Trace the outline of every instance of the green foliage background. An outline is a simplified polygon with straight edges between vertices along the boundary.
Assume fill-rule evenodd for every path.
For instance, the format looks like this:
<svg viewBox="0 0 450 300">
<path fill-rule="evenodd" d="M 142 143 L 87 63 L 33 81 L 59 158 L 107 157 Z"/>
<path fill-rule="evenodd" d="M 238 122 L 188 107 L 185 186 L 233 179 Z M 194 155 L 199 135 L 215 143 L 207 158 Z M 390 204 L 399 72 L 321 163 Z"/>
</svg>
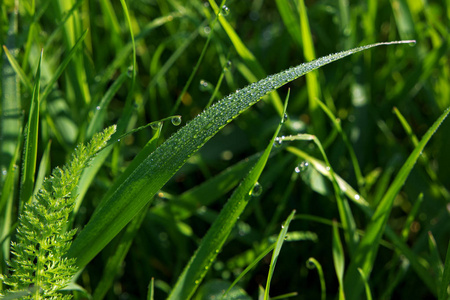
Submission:
<svg viewBox="0 0 450 300">
<path fill-rule="evenodd" d="M 450 104 L 450 71 L 449 52 L 450 1 L 381 0 L 351 1 L 254 0 L 225 2 L 229 10 L 216 23 L 212 1 L 140 0 L 128 1 L 128 14 L 119 1 L 58 1 L 5 1 L 0 4 L 0 43 L 6 47 L 2 49 L 1 106 L 1 182 L 3 188 L 11 160 L 19 172 L 22 163 L 17 145 L 28 119 L 35 73 L 42 48 L 41 91 L 36 174 L 36 187 L 54 166 L 64 165 L 76 145 L 107 126 L 118 123 L 121 133 L 176 114 L 182 116 L 183 126 L 207 107 L 214 92 L 214 101 L 266 76 L 328 54 L 371 43 L 398 40 L 417 40 L 415 47 L 406 45 L 375 48 L 328 65 L 279 89 L 245 112 L 216 135 L 168 182 L 146 210 L 124 261 L 118 269 L 108 274 L 102 273 L 106 263 L 115 253 L 120 240 L 116 238 L 88 265 L 76 282 L 91 295 L 107 276 L 115 280 L 106 297 L 112 299 L 144 299 L 151 277 L 155 278 L 155 299 L 165 298 L 233 190 L 250 168 L 243 161 L 265 149 L 280 121 L 281 101 L 290 89 L 288 117 L 280 135 L 303 133 L 315 134 L 323 145 L 334 172 L 347 182 L 374 208 L 380 203 L 394 177 L 415 147 L 415 136 L 420 138 Z M 294 169 L 304 160 L 284 146 L 274 150 L 259 180 L 264 192 L 251 200 L 205 278 L 206 284 L 213 279 L 234 280 L 268 245 L 268 238 L 278 236 L 281 224 L 295 208 L 297 213 L 288 230 L 296 233 L 314 232 L 317 238 L 304 241 L 299 237 L 283 245 L 271 283 L 270 295 L 299 292 L 295 299 L 319 299 L 321 286 L 316 270 L 307 269 L 306 261 L 312 256 L 322 265 L 329 299 L 338 295 L 339 285 L 333 262 L 333 220 L 341 222 L 333 186 L 311 166 L 298 173 Z M 369 282 L 374 297 L 381 299 L 427 299 L 438 294 L 423 281 L 424 275 L 439 283 L 449 243 L 450 124 L 443 123 L 425 150 L 394 202 L 387 225 L 406 242 L 425 271 L 422 277 L 384 235 Z M 89 185 L 80 190 L 73 218 L 75 228 L 84 228 L 102 198 L 152 137 L 156 135 L 155 147 L 178 129 L 166 119 L 161 132 L 147 128 L 120 139 Z M 2 259 L 8 259 L 10 239 L 19 208 L 19 178 L 16 174 L 9 197 L 2 191 L 1 216 Z M 238 283 L 253 299 L 257 298 L 259 285 L 265 286 L 270 262 L 270 254 Z M 344 140 L 322 109 L 318 99 L 337 117 L 355 152 L 362 174 L 359 179 Z M 311 142 L 293 141 L 289 145 L 323 161 L 320 149 Z M 357 227 L 362 235 L 370 219 L 359 207 L 351 203 L 350 207 Z M 10 66 L 6 54 L 10 51 L 23 71 L 23 77 Z M 207 48 L 190 85 L 186 86 L 209 37 Z M 129 24 L 134 34 L 137 66 L 133 71 L 133 50 Z M 343 243 L 347 269 L 352 254 L 350 245 Z M 213 179 L 230 167 L 235 169 L 228 178 Z M 74 47 L 74 53 L 67 65 L 64 60 Z M 213 92 L 222 75 L 221 85 Z"/>
</svg>

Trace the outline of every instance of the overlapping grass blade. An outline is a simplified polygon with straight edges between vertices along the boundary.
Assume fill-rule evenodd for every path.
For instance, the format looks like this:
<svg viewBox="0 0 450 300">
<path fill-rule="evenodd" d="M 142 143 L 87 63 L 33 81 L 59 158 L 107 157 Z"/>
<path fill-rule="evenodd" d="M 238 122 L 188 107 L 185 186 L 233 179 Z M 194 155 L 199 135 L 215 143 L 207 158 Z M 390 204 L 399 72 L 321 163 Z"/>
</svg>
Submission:
<svg viewBox="0 0 450 300">
<path fill-rule="evenodd" d="M 34 86 L 26 131 L 24 147 L 24 156 L 20 194 L 20 209 L 26 204 L 30 203 L 32 198 L 34 187 L 37 155 L 38 141 L 39 117 L 39 107 L 40 101 L 39 97 L 40 93 L 41 62 L 42 61 L 43 51 L 41 51 L 35 78 L 35 82 Z"/>
<path fill-rule="evenodd" d="M 318 106 L 317 100 L 322 98 L 321 95 L 320 85 L 318 79 L 319 73 L 317 69 L 305 75 L 307 87 L 309 109 L 311 116 L 314 133 L 320 138 L 324 138 L 326 133 L 325 130 L 324 117 Z M 300 18 L 300 24 L 304 57 L 307 62 L 316 59 L 312 36 L 311 32 L 306 8 L 303 0 L 298 0 L 298 4 L 297 7 Z"/>
<path fill-rule="evenodd" d="M 89 222 L 73 243 L 69 253 L 69 257 L 77 257 L 77 264 L 82 268 L 106 245 L 152 198 L 186 161 L 190 157 L 221 129 L 245 110 L 256 103 L 263 96 L 277 88 L 301 76 L 310 71 L 347 56 L 376 46 L 403 43 L 407 43 L 411 41 L 398 41 L 400 42 L 372 44 L 326 56 L 315 60 L 267 77 L 242 89 L 235 92 L 207 109 L 176 133 L 147 157 L 111 195 L 105 202 L 103 206 Z"/>
<path fill-rule="evenodd" d="M 252 197 L 254 197 L 255 190 L 259 185 L 257 182 L 267 162 L 275 140 L 284 122 L 280 122 L 269 144 L 262 155 L 252 169 L 233 193 L 205 236 L 189 263 L 179 277 L 175 286 L 168 298 L 171 300 L 184 299 L 189 300 L 203 279 L 211 265 L 214 261 L 224 244 L 236 222 Z M 288 101 L 287 98 L 284 109 L 285 114 Z"/>
<path fill-rule="evenodd" d="M 333 231 L 332 248 L 333 260 L 337 277 L 339 284 L 339 299 L 344 300 L 345 298 L 344 287 L 343 283 L 345 263 L 345 258 L 343 248 L 339 234 L 338 227 L 336 221 L 333 221 Z"/>
<path fill-rule="evenodd" d="M 255 76 L 260 78 L 266 76 L 264 70 L 256 58 L 252 53 L 244 44 L 236 32 L 229 23 L 223 15 L 219 15 L 219 21 L 225 31 L 233 44 L 238 54 L 245 62 L 248 66 L 250 70 Z M 272 105 L 273 104 L 277 112 L 281 115 L 283 108 L 280 97 L 279 97 L 278 93 L 275 92 L 271 94 Z M 216 3 L 212 0 L 208 0 L 215 13 L 218 14 L 219 12 L 219 8 Z"/>
<path fill-rule="evenodd" d="M 450 111 L 448 108 L 428 130 L 402 167 L 391 185 L 372 216 L 371 221 L 367 227 L 365 235 L 359 244 L 355 254 L 354 259 L 351 263 L 345 278 L 345 283 L 348 299 L 358 299 L 360 295 L 361 291 L 364 286 L 358 273 L 357 268 L 361 268 L 366 275 L 370 276 L 379 246 L 379 242 L 386 226 L 395 197 L 402 187 L 424 148 L 435 132 L 447 116 Z M 436 288 L 431 291 L 436 293 Z"/>
<path fill-rule="evenodd" d="M 429 275 L 429 273 L 422 263 L 421 259 L 418 257 L 417 253 L 413 252 L 405 242 L 387 225 L 384 232 L 394 245 L 409 261 L 417 274 L 431 291 L 435 290 L 435 283 Z M 374 213 L 365 198 L 357 193 L 354 188 L 346 182 L 339 176 L 335 174 L 336 181 L 338 182 L 340 188 L 348 198 L 360 208 L 368 217 L 372 217 Z M 332 180 L 329 172 L 326 168 L 326 164 L 312 157 L 299 149 L 292 147 L 285 148 L 290 152 L 295 154 L 309 162 L 319 172 L 330 180 Z"/>
<path fill-rule="evenodd" d="M 293 218 L 295 214 L 295 209 L 289 216 L 282 226 L 282 230 L 280 232 L 272 255 L 271 262 L 269 267 L 269 271 L 264 295 L 264 300 L 269 300 L 269 294 L 271 281 L 273 276 L 275 267 L 283 244 L 289 227 L 289 225 Z"/>
</svg>

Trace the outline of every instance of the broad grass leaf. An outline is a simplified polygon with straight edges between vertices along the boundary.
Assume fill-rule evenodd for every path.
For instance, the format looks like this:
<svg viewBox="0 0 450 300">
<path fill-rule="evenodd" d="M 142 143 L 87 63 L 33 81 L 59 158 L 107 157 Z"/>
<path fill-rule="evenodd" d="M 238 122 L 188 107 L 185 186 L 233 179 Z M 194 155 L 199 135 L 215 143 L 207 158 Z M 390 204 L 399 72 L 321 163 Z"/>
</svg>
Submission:
<svg viewBox="0 0 450 300">
<path fill-rule="evenodd" d="M 101 209 L 91 219 L 75 240 L 69 252 L 69 257 L 77 257 L 78 266 L 83 267 L 111 241 L 120 231 L 153 197 L 165 184 L 184 164 L 189 158 L 220 130 L 245 110 L 259 101 L 263 96 L 312 70 L 355 53 L 377 46 L 403 43 L 407 43 L 411 41 L 402 41 L 389 43 L 381 43 L 364 46 L 326 56 L 270 76 L 263 79 L 231 94 L 207 109 L 173 135 L 145 159 L 111 195 L 105 202 Z"/>
</svg>

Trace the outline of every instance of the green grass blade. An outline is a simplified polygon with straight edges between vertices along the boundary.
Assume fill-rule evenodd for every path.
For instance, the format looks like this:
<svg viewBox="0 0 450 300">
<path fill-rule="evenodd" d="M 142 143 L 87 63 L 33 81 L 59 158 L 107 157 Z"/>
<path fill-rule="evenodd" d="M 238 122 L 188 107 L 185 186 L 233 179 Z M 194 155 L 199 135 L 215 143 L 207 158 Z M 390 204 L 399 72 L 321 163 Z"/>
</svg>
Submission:
<svg viewBox="0 0 450 300">
<path fill-rule="evenodd" d="M 321 92 L 318 78 L 319 74 L 317 70 L 305 74 L 308 94 L 309 111 L 311 115 L 312 123 L 314 132 L 320 139 L 326 136 L 324 120 L 323 115 L 318 106 L 317 100 L 321 98 Z M 310 28 L 306 8 L 303 0 L 298 0 L 297 8 L 300 16 L 300 24 L 304 57 L 308 61 L 313 61 L 316 57 Z"/>
<path fill-rule="evenodd" d="M 295 209 L 289 216 L 282 226 L 282 229 L 279 234 L 271 260 L 268 276 L 265 289 L 264 300 L 269 300 L 269 297 L 270 285 L 273 275 L 276 264 L 278 258 L 283 244 L 286 236 L 289 225 L 293 218 L 295 214 Z"/>
<path fill-rule="evenodd" d="M 266 249 L 250 264 L 241 272 L 240 273 L 233 282 L 223 294 L 221 298 L 222 299 L 227 296 L 228 292 L 252 269 L 260 261 L 274 249 L 277 243 L 273 243 Z"/>
<path fill-rule="evenodd" d="M 250 50 L 246 47 L 236 32 L 229 23 L 223 15 L 219 15 L 219 21 L 223 28 L 227 34 L 240 57 L 242 58 L 249 67 L 252 72 L 258 77 L 265 77 L 266 75 L 264 70 Z M 271 99 L 274 106 L 277 112 L 281 115 L 283 110 L 283 106 L 280 98 L 276 92 L 271 94 Z M 215 1 L 209 0 L 210 5 L 214 10 L 217 15 L 219 13 L 219 9 Z"/>
<path fill-rule="evenodd" d="M 321 300 L 326 300 L 326 285 L 322 268 L 321 264 L 314 258 L 312 257 L 310 258 L 309 258 L 306 264 L 309 269 L 311 269 L 316 268 L 318 272 L 319 276 L 320 283 L 321 287 Z"/>
<path fill-rule="evenodd" d="M 409 156 L 378 206 L 366 230 L 366 233 L 358 246 L 354 259 L 350 265 L 345 279 L 345 283 L 348 299 L 359 299 L 360 293 L 363 287 L 357 268 L 361 268 L 368 277 L 372 270 L 376 255 L 378 250 L 379 242 L 384 231 L 395 198 L 402 187 L 424 148 L 427 143 L 447 116 L 450 111 L 448 108 L 428 130 L 419 143 L 419 144 Z"/>
<path fill-rule="evenodd" d="M 338 226 L 336 221 L 333 221 L 333 231 L 332 248 L 333 260 L 337 277 L 339 284 L 339 300 L 345 299 L 345 296 L 343 282 L 344 274 L 345 260 L 343 248 L 339 234 Z"/>
<path fill-rule="evenodd" d="M 10 165 L 17 148 L 18 136 L 22 128 L 21 115 L 21 105 L 19 79 L 12 63 L 13 60 L 9 60 L 5 57 L 2 57 L 1 72 L 1 105 L 0 128 L 0 186 L 4 183 L 5 177 L 5 173 Z M 18 47 L 17 45 L 19 9 L 17 1 L 14 10 L 10 15 L 9 26 L 5 41 L 4 51 L 7 56 L 7 47 L 11 48 L 11 58 L 18 56 Z M 3 14 L 1 24 L 6 26 L 6 20 L 3 21 Z"/>
<path fill-rule="evenodd" d="M 220 251 L 239 217 L 244 210 L 251 198 L 255 196 L 255 190 L 259 185 L 257 182 L 266 164 L 273 146 L 274 141 L 280 130 L 283 122 L 280 122 L 268 146 L 253 168 L 243 180 L 233 193 L 205 236 L 200 245 L 181 275 L 177 281 L 174 288 L 168 298 L 172 300 L 183 299 L 190 299 Z M 284 111 L 285 113 L 288 101 L 286 100 Z"/>
<path fill-rule="evenodd" d="M 445 300 L 449 298 L 448 288 L 450 284 L 450 242 L 448 243 L 446 257 L 442 276 L 442 280 L 440 284 L 438 298 L 438 300 Z"/>
<path fill-rule="evenodd" d="M 245 110 L 256 103 L 261 97 L 310 71 L 347 56 L 376 46 L 403 43 L 409 43 L 410 41 L 373 44 L 341 52 L 323 57 L 311 62 L 305 63 L 274 75 L 269 76 L 232 94 L 210 107 L 173 135 L 145 159 L 135 170 L 113 193 L 103 206 L 90 221 L 75 240 L 69 252 L 69 257 L 77 257 L 77 264 L 81 267 L 86 265 L 110 240 L 116 236 L 125 225 L 139 212 L 190 157 L 221 129 Z"/>
<path fill-rule="evenodd" d="M 31 102 L 26 132 L 26 135 L 24 147 L 24 156 L 21 186 L 20 193 L 20 209 L 24 205 L 31 202 L 34 188 L 35 174 L 37 157 L 38 139 L 39 117 L 39 107 L 40 101 L 39 96 L 40 88 L 41 66 L 43 51 L 41 51 L 35 78 L 35 82 Z"/>
<path fill-rule="evenodd" d="M 99 131 L 102 127 L 107 108 L 109 104 L 127 78 L 127 73 L 122 73 L 113 83 L 106 92 L 102 98 L 99 103 L 95 108 L 94 114 L 91 121 L 89 123 L 87 130 L 86 137 L 88 138 L 92 137 L 94 133 Z"/>
<path fill-rule="evenodd" d="M 389 238 L 394 245 L 409 261 L 417 274 L 431 291 L 435 290 L 435 282 L 429 275 L 429 273 L 416 253 L 412 251 L 406 243 L 388 226 L 386 226 L 385 231 L 386 236 Z M 373 212 L 368 203 L 364 198 L 356 192 L 356 190 L 335 173 L 335 176 L 340 188 L 351 201 L 357 205 L 369 217 L 373 217 Z M 304 152 L 294 147 L 287 147 L 286 149 L 290 152 L 308 161 L 314 168 L 331 181 L 332 179 L 329 172 L 326 168 L 326 164 L 310 156 Z"/>
<path fill-rule="evenodd" d="M 41 98 L 41 102 L 45 100 L 52 90 L 54 84 L 58 79 L 66 68 L 69 63 L 77 52 L 78 49 L 82 44 L 87 35 L 88 30 L 86 29 L 83 33 L 78 39 L 67 55 L 64 59 L 59 65 L 57 69 L 54 73 L 52 77 L 46 86 L 42 94 Z"/>
<path fill-rule="evenodd" d="M 353 166 L 359 189 L 361 191 L 363 190 L 364 180 L 356 154 L 352 146 L 348 137 L 342 129 L 340 123 L 328 107 L 321 101 L 317 99 L 317 102 L 321 108 L 326 114 L 329 118 L 341 136 L 349 152 L 350 156 Z"/>
<path fill-rule="evenodd" d="M 148 288 L 147 300 L 154 300 L 154 279 L 152 276 L 151 281 Z"/>
<path fill-rule="evenodd" d="M 23 70 L 20 65 L 11 53 L 6 46 L 3 46 L 4 53 L 8 60 L 10 65 L 15 72 L 18 76 L 23 84 L 27 87 L 28 90 L 33 91 L 33 85 Z"/>
<path fill-rule="evenodd" d="M 358 272 L 359 272 L 364 283 L 366 294 L 366 299 L 368 300 L 372 300 L 372 295 L 371 290 L 369 284 L 367 280 L 367 278 L 362 270 L 363 269 L 358 268 Z"/>
</svg>

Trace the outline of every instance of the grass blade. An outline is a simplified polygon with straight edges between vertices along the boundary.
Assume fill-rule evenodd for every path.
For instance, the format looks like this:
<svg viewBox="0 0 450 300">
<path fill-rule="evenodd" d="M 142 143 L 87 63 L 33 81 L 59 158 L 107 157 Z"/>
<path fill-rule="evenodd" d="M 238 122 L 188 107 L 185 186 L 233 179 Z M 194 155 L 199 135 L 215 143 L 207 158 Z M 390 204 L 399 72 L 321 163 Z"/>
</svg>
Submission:
<svg viewBox="0 0 450 300">
<path fill-rule="evenodd" d="M 36 73 L 36 80 L 34 85 L 26 132 L 23 167 L 20 194 L 20 209 L 26 204 L 31 202 L 34 188 L 35 174 L 37 157 L 38 139 L 39 117 L 39 102 L 40 104 L 39 95 L 40 86 L 41 64 L 43 53 L 43 49 L 40 56 Z"/>
<path fill-rule="evenodd" d="M 345 260 L 343 248 L 339 234 L 338 226 L 336 221 L 333 221 L 333 231 L 332 248 L 333 260 L 337 277 L 339 284 L 339 300 L 345 299 L 345 296 L 343 282 L 344 274 Z"/>
<path fill-rule="evenodd" d="M 69 257 L 77 257 L 77 264 L 81 267 L 86 265 L 97 253 L 101 251 L 108 242 L 117 235 L 124 226 L 137 214 L 192 155 L 220 130 L 245 110 L 259 101 L 261 97 L 310 71 L 347 56 L 376 46 L 405 43 L 409 43 L 412 41 L 401 41 L 397 42 L 373 44 L 352 49 L 323 57 L 311 62 L 305 63 L 274 75 L 269 76 L 230 95 L 207 109 L 188 124 L 182 128 L 146 158 L 135 170 L 112 194 L 106 201 L 102 208 L 91 219 L 75 240 L 69 252 Z"/>
<path fill-rule="evenodd" d="M 309 258 L 306 264 L 309 269 L 311 269 L 316 268 L 318 272 L 320 281 L 321 289 L 321 300 L 326 300 L 326 285 L 322 268 L 321 264 L 314 258 L 312 257 L 310 258 Z"/>
<path fill-rule="evenodd" d="M 289 225 L 293 218 L 295 214 L 295 209 L 289 216 L 282 226 L 282 230 L 281 230 L 276 243 L 274 251 L 272 255 L 266 286 L 265 290 L 264 299 L 265 300 L 269 300 L 269 295 L 270 285 L 273 275 L 276 263 L 286 236 Z"/>
<path fill-rule="evenodd" d="M 218 254 L 239 217 L 247 205 L 250 199 L 256 195 L 255 190 L 259 185 L 257 182 L 266 164 L 273 146 L 274 141 L 280 130 L 283 122 L 280 122 L 268 146 L 253 168 L 243 180 L 233 193 L 207 233 L 203 239 L 199 247 L 189 263 L 179 278 L 173 290 L 168 298 L 172 300 L 183 299 L 190 299 L 205 275 L 208 269 Z M 286 100 L 284 111 L 286 110 L 288 100 Z"/>
<path fill-rule="evenodd" d="M 366 233 L 358 246 L 353 260 L 350 265 L 345 279 L 345 283 L 348 299 L 359 299 L 360 293 L 364 286 L 361 281 L 357 268 L 361 268 L 366 276 L 370 275 L 376 255 L 378 250 L 379 242 L 384 231 L 395 197 L 402 187 L 424 148 L 427 143 L 450 112 L 448 108 L 429 129 L 404 164 L 375 211 L 367 228 Z"/>
</svg>

